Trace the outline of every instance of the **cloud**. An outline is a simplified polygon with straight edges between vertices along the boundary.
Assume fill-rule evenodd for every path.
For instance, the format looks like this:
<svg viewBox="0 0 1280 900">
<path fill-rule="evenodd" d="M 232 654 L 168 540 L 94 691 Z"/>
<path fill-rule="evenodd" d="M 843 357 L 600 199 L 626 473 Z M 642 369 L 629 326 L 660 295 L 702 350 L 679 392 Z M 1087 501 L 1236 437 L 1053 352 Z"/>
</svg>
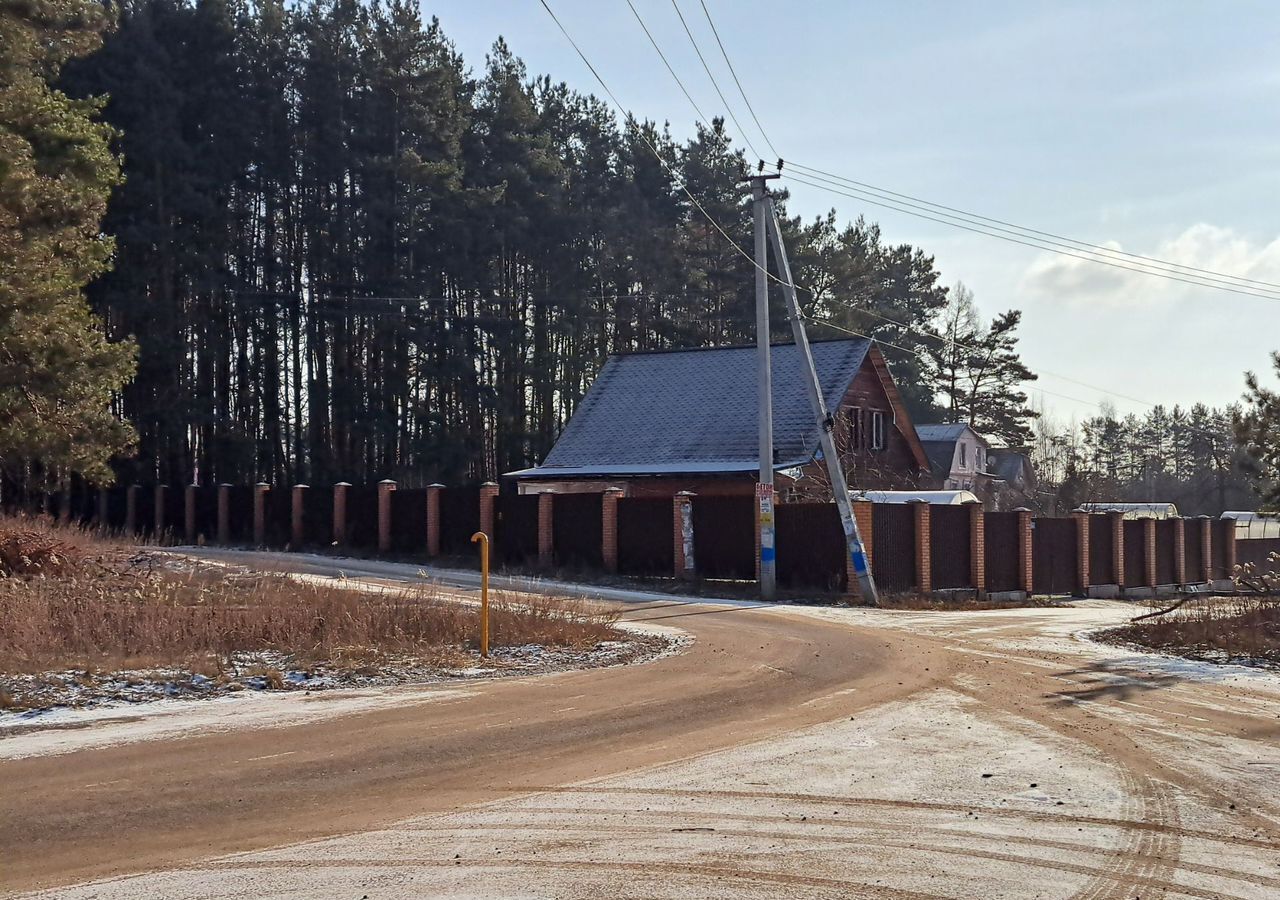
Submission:
<svg viewBox="0 0 1280 900">
<path fill-rule="evenodd" d="M 1216 276 L 1184 271 L 1170 272 L 1166 267 L 1146 266 L 1170 277 L 1157 277 L 1134 270 L 1144 267 L 1142 261 L 1115 254 L 1102 255 L 1111 266 L 1078 257 L 1090 255 L 1081 249 L 1076 257 L 1052 253 L 1043 254 L 1028 265 L 1019 282 L 1020 289 L 1029 297 L 1090 306 L 1168 306 L 1192 299 L 1201 300 L 1224 295 L 1209 286 L 1190 284 L 1176 280 L 1205 281 Z M 1127 248 L 1113 240 L 1100 245 L 1112 250 L 1124 250 L 1167 262 L 1218 273 L 1280 284 L 1280 236 L 1268 243 L 1253 242 L 1231 229 L 1199 222 L 1153 248 Z M 1280 289 L 1248 284 L 1238 285 L 1239 289 L 1280 294 Z"/>
</svg>

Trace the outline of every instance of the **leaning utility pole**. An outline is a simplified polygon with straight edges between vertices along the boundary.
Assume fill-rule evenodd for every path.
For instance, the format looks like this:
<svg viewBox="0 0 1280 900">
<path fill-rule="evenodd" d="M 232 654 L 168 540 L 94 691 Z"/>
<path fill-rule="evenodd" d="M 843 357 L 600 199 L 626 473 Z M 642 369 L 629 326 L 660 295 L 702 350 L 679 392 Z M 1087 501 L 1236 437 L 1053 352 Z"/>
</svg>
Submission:
<svg viewBox="0 0 1280 900">
<path fill-rule="evenodd" d="M 827 467 L 835 502 L 840 515 L 850 557 L 863 600 L 873 605 L 878 605 L 878 596 L 873 576 L 868 566 L 864 547 L 854 515 L 845 477 L 834 439 L 834 419 L 826 406 L 801 314 L 786 250 L 772 199 L 765 194 L 763 203 L 767 210 L 769 232 L 777 262 L 796 345 L 805 363 L 807 389 L 819 434 L 821 451 Z M 757 270 L 757 292 L 764 273 Z M 757 230 L 757 260 L 761 259 L 759 248 L 759 234 Z M 761 206 L 757 201 L 757 229 Z M 763 181 L 759 187 L 763 194 Z"/>
<path fill-rule="evenodd" d="M 753 201 L 755 250 L 756 335 L 758 357 L 758 427 L 759 479 L 756 492 L 759 528 L 759 586 L 762 600 L 774 600 L 776 593 L 776 563 L 774 509 L 774 469 L 771 372 L 770 325 L 768 297 L 768 256 L 766 228 L 767 181 L 781 176 L 758 174 L 745 179 L 751 185 Z"/>
</svg>

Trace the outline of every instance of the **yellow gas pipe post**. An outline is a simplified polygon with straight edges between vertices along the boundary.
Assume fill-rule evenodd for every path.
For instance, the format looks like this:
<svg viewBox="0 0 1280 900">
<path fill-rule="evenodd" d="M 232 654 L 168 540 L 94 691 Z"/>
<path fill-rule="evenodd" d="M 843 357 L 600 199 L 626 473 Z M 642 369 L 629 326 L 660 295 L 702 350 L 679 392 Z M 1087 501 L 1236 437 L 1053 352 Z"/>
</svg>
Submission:
<svg viewBox="0 0 1280 900">
<path fill-rule="evenodd" d="M 488 595 L 489 573 L 489 538 L 484 532 L 477 532 L 471 536 L 471 542 L 480 544 L 481 567 L 481 652 L 482 658 L 489 658 L 489 600 Z"/>
</svg>

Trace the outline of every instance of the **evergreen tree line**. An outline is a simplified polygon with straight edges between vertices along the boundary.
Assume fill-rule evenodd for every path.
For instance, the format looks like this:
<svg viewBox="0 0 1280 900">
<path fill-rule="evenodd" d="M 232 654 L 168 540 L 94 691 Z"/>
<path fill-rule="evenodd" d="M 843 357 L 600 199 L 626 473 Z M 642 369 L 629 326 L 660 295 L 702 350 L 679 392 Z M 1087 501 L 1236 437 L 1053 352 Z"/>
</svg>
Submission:
<svg viewBox="0 0 1280 900">
<path fill-rule="evenodd" d="M 1257 487 L 1262 471 L 1253 465 L 1233 434 L 1237 424 L 1250 418 L 1250 411 L 1236 404 L 1216 409 L 1198 403 L 1189 408 L 1156 406 L 1145 413 L 1120 416 L 1105 404 L 1100 414 L 1063 426 L 1043 417 L 1037 422 L 1032 456 L 1049 508 L 1063 514 L 1086 502 L 1174 502 L 1183 515 L 1218 515 L 1227 510 L 1254 510 L 1259 502 Z"/>
<path fill-rule="evenodd" d="M 64 73 L 63 88 L 78 97 L 106 97 L 101 116 L 117 131 L 125 182 L 114 191 L 102 229 L 116 240 L 115 267 L 87 290 L 112 339 L 138 342 L 137 375 L 120 393 L 116 410 L 138 429 L 138 453 L 116 463 L 122 477 L 141 482 L 400 480 L 474 481 L 532 464 L 545 454 L 608 353 L 754 340 L 752 264 L 689 201 L 684 187 L 740 247 L 751 248 L 750 200 L 737 181 L 750 166 L 718 120 L 678 143 L 663 124 L 620 119 L 602 101 L 544 77 L 533 77 L 500 38 L 478 72 L 469 68 L 436 22 L 423 20 L 415 2 L 178 0 L 124 0 L 105 46 Z M 785 228 L 807 312 L 898 346 L 886 349 L 916 419 L 932 418 L 937 385 L 920 334 L 948 303 L 932 258 L 916 247 L 890 244 L 873 223 L 840 225 L 833 214 L 807 223 L 786 217 Z M 790 335 L 775 292 L 775 337 Z M 841 335 L 815 325 L 813 337 Z"/>
</svg>

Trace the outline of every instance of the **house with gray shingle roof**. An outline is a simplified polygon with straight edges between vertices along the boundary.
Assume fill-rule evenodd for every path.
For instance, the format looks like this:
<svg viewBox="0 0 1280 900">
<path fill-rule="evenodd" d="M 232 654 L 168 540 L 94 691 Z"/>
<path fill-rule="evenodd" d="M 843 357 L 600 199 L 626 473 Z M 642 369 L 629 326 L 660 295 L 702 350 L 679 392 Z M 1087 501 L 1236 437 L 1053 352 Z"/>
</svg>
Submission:
<svg viewBox="0 0 1280 900">
<path fill-rule="evenodd" d="M 618 486 L 632 495 L 669 495 L 684 489 L 708 493 L 752 493 L 758 472 L 756 347 L 747 346 L 628 353 L 610 357 L 545 460 L 539 466 L 507 474 L 524 492 L 601 490 Z M 814 341 L 811 346 L 825 400 L 838 421 L 837 443 L 853 488 L 912 486 L 928 474 L 928 462 L 882 354 L 871 340 Z M 779 489 L 802 484 L 821 469 L 818 432 L 806 393 L 803 358 L 793 343 L 772 346 L 774 465 Z"/>
</svg>

